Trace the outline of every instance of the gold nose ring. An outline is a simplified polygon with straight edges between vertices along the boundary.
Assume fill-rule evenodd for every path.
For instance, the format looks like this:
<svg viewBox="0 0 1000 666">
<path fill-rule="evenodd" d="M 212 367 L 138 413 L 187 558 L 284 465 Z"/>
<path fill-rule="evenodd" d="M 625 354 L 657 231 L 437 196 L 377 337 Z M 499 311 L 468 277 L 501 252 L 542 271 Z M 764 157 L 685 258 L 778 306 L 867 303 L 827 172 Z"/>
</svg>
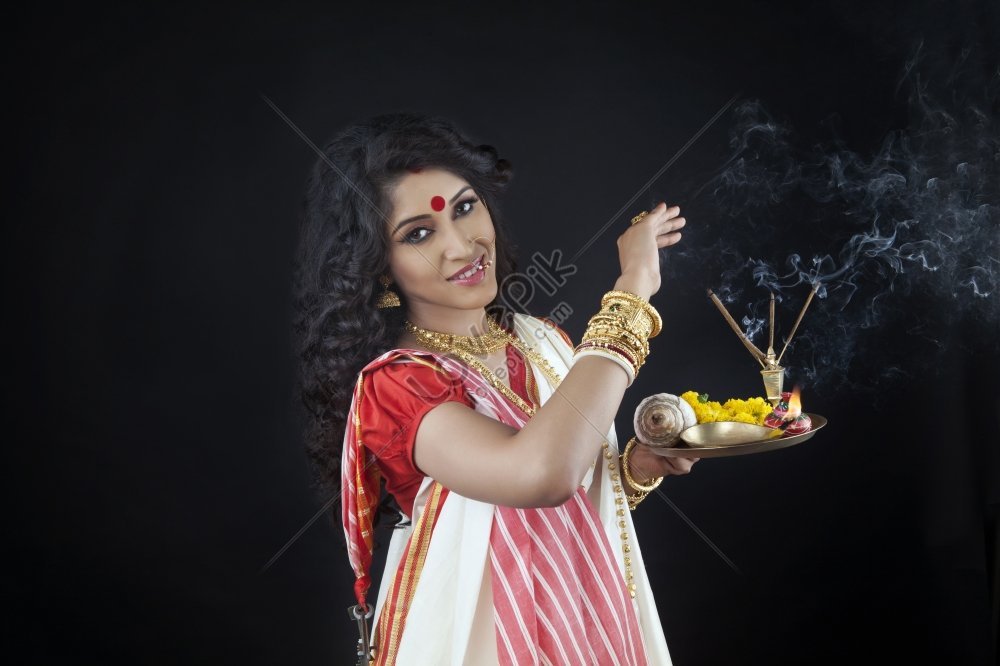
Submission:
<svg viewBox="0 0 1000 666">
<path fill-rule="evenodd" d="M 495 258 L 491 257 L 485 262 L 484 267 L 489 267 L 493 262 Z M 481 236 L 474 239 L 468 239 L 470 243 L 474 243 L 476 241 L 480 239 L 485 239 L 486 237 Z M 490 247 L 494 247 L 494 255 L 495 253 L 495 238 L 489 243 Z"/>
</svg>

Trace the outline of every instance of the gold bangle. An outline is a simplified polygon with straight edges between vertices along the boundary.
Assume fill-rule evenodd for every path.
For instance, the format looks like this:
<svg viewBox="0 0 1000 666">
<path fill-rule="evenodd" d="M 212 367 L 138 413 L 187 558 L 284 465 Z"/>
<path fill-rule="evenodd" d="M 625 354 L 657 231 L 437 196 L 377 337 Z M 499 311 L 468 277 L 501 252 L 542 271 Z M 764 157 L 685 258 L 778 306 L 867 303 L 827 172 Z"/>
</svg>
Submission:
<svg viewBox="0 0 1000 666">
<path fill-rule="evenodd" d="M 594 315 L 590 320 L 593 321 L 616 325 L 627 329 L 631 331 L 644 342 L 648 339 L 648 335 L 651 329 L 647 315 L 640 310 L 624 311 L 613 311 L 608 309 L 604 309 Z"/>
<path fill-rule="evenodd" d="M 591 317 L 588 323 L 588 332 L 592 329 L 599 329 L 616 332 L 617 333 L 626 332 L 635 340 L 634 344 L 638 346 L 647 346 L 647 337 L 644 330 L 635 326 L 628 320 L 627 315 L 618 314 L 605 311 L 601 311 Z"/>
<path fill-rule="evenodd" d="M 638 492 L 634 494 L 626 495 L 626 500 L 630 510 L 634 511 L 636 507 L 640 503 L 649 495 L 649 493 L 643 492 Z"/>
<path fill-rule="evenodd" d="M 602 320 L 613 321 L 633 331 L 644 340 L 648 339 L 653 329 L 653 323 L 649 314 L 642 308 L 631 302 L 626 302 L 619 299 L 611 299 L 595 316 Z"/>
<path fill-rule="evenodd" d="M 662 482 L 663 478 L 662 476 L 651 479 L 649 483 L 644 485 L 637 482 L 632 477 L 629 468 L 629 455 L 637 442 L 636 438 L 633 436 L 627 444 L 621 458 L 622 473 L 627 483 L 633 488 L 647 494 L 656 489 Z"/>
<path fill-rule="evenodd" d="M 649 354 L 649 348 L 645 343 L 641 342 L 630 332 L 624 329 L 599 325 L 595 325 L 588 328 L 580 342 L 598 341 L 605 342 L 612 342 L 620 345 L 632 351 L 638 360 L 644 360 Z"/>
<path fill-rule="evenodd" d="M 648 338 L 653 331 L 654 325 L 654 319 L 640 301 L 630 300 L 615 296 L 602 298 L 602 313 L 612 313 L 620 317 L 625 325 L 642 332 L 644 339 Z"/>
<path fill-rule="evenodd" d="M 652 325 L 652 329 L 648 337 L 652 338 L 659 334 L 662 329 L 662 319 L 656 309 L 647 301 L 635 294 L 629 292 L 617 290 L 613 290 L 606 293 L 602 298 L 602 307 L 608 306 L 613 300 L 618 299 L 632 304 L 643 309 L 650 318 Z"/>
<path fill-rule="evenodd" d="M 649 347 L 647 342 L 637 336 L 635 332 L 611 322 L 600 322 L 595 314 L 582 337 L 581 342 L 599 341 L 613 343 L 629 350 L 636 359 L 640 366 L 649 353 Z"/>
<path fill-rule="evenodd" d="M 651 304 L 638 298 L 634 300 L 627 300 L 617 297 L 610 297 L 602 304 L 602 308 L 615 312 L 624 310 L 628 312 L 631 319 L 637 323 L 641 320 L 643 329 L 647 333 L 646 337 L 651 338 L 659 334 L 662 329 L 662 320 L 659 314 Z"/>
</svg>

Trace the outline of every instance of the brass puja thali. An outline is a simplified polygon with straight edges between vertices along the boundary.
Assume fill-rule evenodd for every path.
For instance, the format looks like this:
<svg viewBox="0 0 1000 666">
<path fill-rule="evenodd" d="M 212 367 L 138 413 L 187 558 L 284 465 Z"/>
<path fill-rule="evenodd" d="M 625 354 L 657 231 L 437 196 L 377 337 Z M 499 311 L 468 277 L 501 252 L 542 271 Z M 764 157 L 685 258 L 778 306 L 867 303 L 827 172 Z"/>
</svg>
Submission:
<svg viewBox="0 0 1000 666">
<path fill-rule="evenodd" d="M 698 424 L 687 428 L 680 432 L 680 444 L 674 447 L 650 447 L 651 451 L 665 457 L 681 457 L 708 458 L 734 456 L 765 452 L 789 447 L 806 441 L 828 423 L 826 417 L 810 413 L 812 428 L 800 434 L 776 436 L 775 428 L 733 421 L 721 421 Z"/>
</svg>

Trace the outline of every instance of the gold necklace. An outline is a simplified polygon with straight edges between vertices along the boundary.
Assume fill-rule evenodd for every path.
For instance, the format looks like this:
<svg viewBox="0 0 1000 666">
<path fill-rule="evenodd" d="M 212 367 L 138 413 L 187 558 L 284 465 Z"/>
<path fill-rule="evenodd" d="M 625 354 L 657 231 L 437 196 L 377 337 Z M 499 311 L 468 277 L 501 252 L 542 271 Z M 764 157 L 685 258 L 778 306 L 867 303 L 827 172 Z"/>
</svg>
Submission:
<svg viewBox="0 0 1000 666">
<path fill-rule="evenodd" d="M 474 355 L 473 351 L 464 347 L 475 343 L 476 338 L 490 338 L 490 345 L 501 344 L 491 349 L 494 351 L 509 343 L 518 349 L 529 362 L 526 373 L 531 373 L 530 362 L 534 362 L 548 379 L 553 392 L 563 379 L 540 353 L 500 327 L 491 317 L 486 321 L 491 333 L 483 336 L 459 336 L 431 331 L 417 327 L 409 321 L 405 321 L 406 328 L 427 346 L 445 353 L 453 353 L 474 369 L 495 388 L 521 409 L 529 418 L 534 415 L 537 408 L 524 400 L 498 378 L 487 365 Z M 613 454 L 608 440 L 602 439 L 603 455 L 607 463 L 615 497 L 617 524 L 621 531 L 620 535 L 623 554 L 624 576 L 627 591 L 631 598 L 636 598 L 636 588 L 632 567 L 629 538 L 625 520 L 625 496 L 618 469 L 619 457 Z"/>
<path fill-rule="evenodd" d="M 482 336 L 460 336 L 432 331 L 418 327 L 407 320 L 405 323 L 406 329 L 425 345 L 443 353 L 453 353 L 478 371 L 493 386 L 521 408 L 530 418 L 534 413 L 535 407 L 526 402 L 496 376 L 475 354 L 482 353 L 489 353 L 504 347 L 509 344 L 518 349 L 525 358 L 535 363 L 547 378 L 553 390 L 561 383 L 561 377 L 542 355 L 502 328 L 489 316 L 486 321 L 490 332 Z"/>
<path fill-rule="evenodd" d="M 418 327 L 408 320 L 404 322 L 405 328 L 423 343 L 436 348 L 445 348 L 451 350 L 461 350 L 473 354 L 488 354 L 504 347 L 508 341 L 502 329 L 491 317 L 487 317 L 488 332 L 482 335 L 471 336 L 443 333 Z"/>
</svg>

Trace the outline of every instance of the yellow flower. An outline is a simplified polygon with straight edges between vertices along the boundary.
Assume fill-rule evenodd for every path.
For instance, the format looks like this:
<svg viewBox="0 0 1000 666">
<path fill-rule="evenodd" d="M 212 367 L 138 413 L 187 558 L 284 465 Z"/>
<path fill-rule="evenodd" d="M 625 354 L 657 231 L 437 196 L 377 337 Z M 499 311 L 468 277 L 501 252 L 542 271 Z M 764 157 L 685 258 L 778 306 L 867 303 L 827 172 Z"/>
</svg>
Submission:
<svg viewBox="0 0 1000 666">
<path fill-rule="evenodd" d="M 734 421 L 762 425 L 764 420 L 772 411 L 771 404 L 761 397 L 752 397 L 745 400 L 733 398 L 728 400 L 723 404 L 708 400 L 707 394 L 699 394 L 694 391 L 687 391 L 679 396 L 694 408 L 698 423 L 704 423 L 720 421 Z"/>
</svg>

